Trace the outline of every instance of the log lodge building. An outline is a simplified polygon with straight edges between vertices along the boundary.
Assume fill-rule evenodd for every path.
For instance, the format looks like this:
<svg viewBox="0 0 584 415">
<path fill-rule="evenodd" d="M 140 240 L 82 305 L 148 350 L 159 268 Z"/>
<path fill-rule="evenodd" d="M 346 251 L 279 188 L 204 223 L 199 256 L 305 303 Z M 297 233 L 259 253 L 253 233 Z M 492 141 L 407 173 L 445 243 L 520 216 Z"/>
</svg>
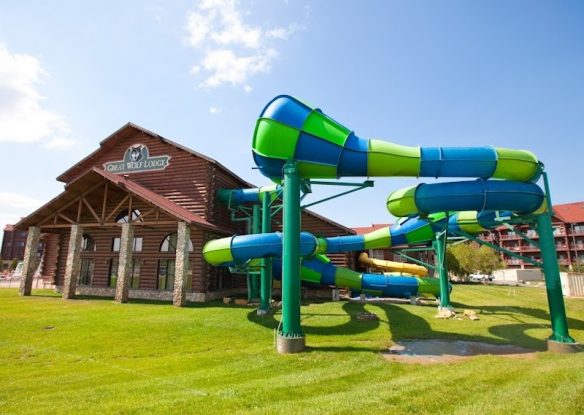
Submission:
<svg viewBox="0 0 584 415">
<path fill-rule="evenodd" d="M 15 228 L 28 231 L 25 249 L 21 295 L 30 295 L 35 271 L 39 271 L 43 279 L 53 282 L 64 298 L 72 298 L 76 295 L 114 296 L 120 303 L 132 298 L 172 300 L 176 306 L 183 306 L 188 301 L 205 302 L 222 296 L 244 293 L 246 285 L 245 276 L 231 274 L 227 269 L 208 266 L 203 260 L 202 249 L 207 240 L 247 232 L 241 222 L 233 222 L 227 206 L 216 199 L 216 190 L 223 188 L 249 188 L 253 186 L 216 161 L 129 122 L 101 142 L 99 148 L 56 178 L 64 184 L 64 192 L 19 222 Z M 313 212 L 303 211 L 301 228 L 320 236 L 348 235 L 355 232 Z M 354 266 L 354 256 L 350 254 L 332 255 L 335 264 L 350 267 Z M 274 226 L 276 231 L 281 219 L 276 215 Z M 43 244 L 45 249 L 39 250 L 39 244 Z"/>
</svg>

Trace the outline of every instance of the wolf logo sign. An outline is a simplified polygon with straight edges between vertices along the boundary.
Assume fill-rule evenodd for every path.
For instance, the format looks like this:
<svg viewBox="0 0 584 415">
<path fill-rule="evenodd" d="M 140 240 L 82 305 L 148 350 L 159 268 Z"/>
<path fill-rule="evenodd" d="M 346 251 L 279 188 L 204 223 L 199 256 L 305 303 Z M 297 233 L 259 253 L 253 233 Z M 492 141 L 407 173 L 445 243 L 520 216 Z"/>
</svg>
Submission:
<svg viewBox="0 0 584 415">
<path fill-rule="evenodd" d="M 119 161 L 108 162 L 104 164 L 104 169 L 109 172 L 114 173 L 132 173 L 159 170 L 164 170 L 169 164 L 170 156 L 164 155 L 151 157 L 147 146 L 143 144 L 134 144 L 127 149 L 124 154 L 124 159 Z"/>
<path fill-rule="evenodd" d="M 142 145 L 137 145 L 139 146 L 134 146 L 129 148 L 128 150 L 130 154 L 130 157 L 133 162 L 135 162 L 139 161 L 142 157 L 142 151 L 143 147 L 145 149 L 146 147 Z"/>
</svg>

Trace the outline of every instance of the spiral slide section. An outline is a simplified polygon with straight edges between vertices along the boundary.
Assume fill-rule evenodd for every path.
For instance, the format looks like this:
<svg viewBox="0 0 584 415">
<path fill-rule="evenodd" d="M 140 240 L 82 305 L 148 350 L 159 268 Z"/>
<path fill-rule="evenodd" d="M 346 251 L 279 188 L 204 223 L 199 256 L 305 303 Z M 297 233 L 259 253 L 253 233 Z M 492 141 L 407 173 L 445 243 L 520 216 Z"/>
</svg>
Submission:
<svg viewBox="0 0 584 415">
<path fill-rule="evenodd" d="M 413 177 L 450 177 L 495 178 L 523 182 L 537 180 L 540 172 L 538 160 L 530 151 L 488 147 L 409 147 L 380 140 L 360 138 L 351 130 L 324 114 L 321 110 L 290 96 L 282 95 L 273 99 L 263 110 L 256 124 L 253 141 L 253 157 L 262 174 L 277 182 L 281 180 L 283 167 L 287 160 L 296 160 L 301 178 L 378 177 L 406 176 Z"/>
<path fill-rule="evenodd" d="M 264 186 L 257 188 L 229 189 L 218 189 L 217 196 L 220 201 L 226 204 L 241 205 L 248 203 L 261 203 L 264 197 L 268 197 L 274 200 L 281 196 L 282 191 L 282 187 L 274 184 L 275 185 Z"/>
<path fill-rule="evenodd" d="M 401 275 L 405 274 L 423 277 L 427 277 L 428 271 L 425 267 L 418 265 L 373 258 L 369 258 L 367 253 L 364 252 L 359 255 L 359 262 L 364 265 L 385 272 L 397 272 Z"/>
<path fill-rule="evenodd" d="M 377 296 L 404 298 L 408 298 L 412 296 L 421 297 L 439 297 L 440 291 L 440 286 L 438 278 L 423 278 L 415 276 L 407 276 L 361 273 L 342 267 L 338 267 L 331 263 L 330 259 L 324 255 L 317 255 L 311 258 L 302 260 L 301 273 L 302 282 L 347 288 L 351 290 L 352 294 L 358 294 L 362 293 Z M 281 268 L 275 260 L 274 267 L 274 277 L 278 280 L 281 276 Z"/>
<path fill-rule="evenodd" d="M 367 234 L 319 238 L 307 232 L 300 233 L 300 255 L 304 258 L 301 275 L 302 281 L 349 288 L 353 290 L 392 296 L 422 295 L 427 288 L 432 295 L 434 281 L 412 277 L 398 277 L 373 274 L 361 274 L 348 269 L 335 266 L 323 258 L 323 254 L 386 248 L 400 246 L 426 244 L 436 239 L 436 233 L 445 229 L 454 234 L 461 230 L 474 235 L 501 225 L 499 218 L 538 211 L 544 204 L 545 196 L 539 187 L 530 183 L 515 183 L 524 186 L 517 187 L 515 192 L 508 192 L 490 188 L 479 181 L 470 182 L 458 182 L 465 190 L 464 194 L 458 196 L 460 203 L 473 210 L 454 213 L 450 215 L 443 213 L 452 203 L 450 198 L 437 198 L 442 204 L 429 197 L 433 204 L 429 206 L 423 205 L 423 212 L 430 214 L 426 218 L 414 217 L 404 218 L 391 227 L 386 227 Z M 204 246 L 203 253 L 206 262 L 216 266 L 231 266 L 237 264 L 244 264 L 253 259 L 270 257 L 279 258 L 282 254 L 282 233 L 272 233 L 234 236 L 210 241 Z M 416 199 L 416 195 L 405 197 L 397 197 L 404 192 L 398 191 L 389 198 L 394 209 L 419 209 L 417 202 L 427 201 L 425 198 Z M 428 185 L 421 194 L 428 195 L 438 194 L 443 191 L 441 183 Z M 490 209 L 498 206 L 505 207 L 505 211 L 477 211 L 485 205 L 486 199 Z"/>
</svg>

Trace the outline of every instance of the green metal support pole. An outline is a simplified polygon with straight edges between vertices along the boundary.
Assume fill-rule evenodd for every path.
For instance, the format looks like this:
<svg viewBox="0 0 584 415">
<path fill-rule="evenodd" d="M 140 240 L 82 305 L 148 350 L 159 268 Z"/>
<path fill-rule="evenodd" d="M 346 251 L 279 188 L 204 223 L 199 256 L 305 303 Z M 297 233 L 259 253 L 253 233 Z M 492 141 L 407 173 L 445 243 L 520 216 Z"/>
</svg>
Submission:
<svg viewBox="0 0 584 415">
<path fill-rule="evenodd" d="M 547 175 L 544 171 L 543 176 L 547 201 L 547 207 L 546 211 L 537 217 L 536 221 L 543 264 L 543 270 L 545 278 L 547 295 L 552 327 L 552 334 L 548 340 L 560 343 L 574 343 L 574 339 L 569 336 L 567 320 L 564 303 L 559 272 L 559 268 L 551 218 L 551 212 L 552 206 Z"/>
<path fill-rule="evenodd" d="M 436 256 L 436 270 L 439 274 L 440 292 L 440 301 L 439 308 L 447 308 L 451 307 L 450 300 L 449 289 L 448 274 L 445 257 L 446 251 L 446 243 L 447 239 L 446 230 L 438 234 L 433 244 Z"/>
<path fill-rule="evenodd" d="M 300 325 L 300 299 L 301 295 L 300 284 L 300 217 L 301 213 L 300 206 L 300 179 L 295 162 L 288 161 L 283 169 L 284 175 L 283 220 L 283 245 L 282 268 L 282 323 L 281 330 L 278 334 L 277 348 L 279 353 L 291 353 L 303 351 L 305 347 L 305 338 Z"/>
<path fill-rule="evenodd" d="M 257 234 L 261 232 L 261 222 L 262 224 L 261 215 L 261 206 L 258 204 L 254 204 L 252 210 L 251 234 Z M 251 299 L 255 299 L 260 298 L 260 287 L 259 274 L 255 273 L 251 275 L 251 290 L 250 295 Z"/>
<path fill-rule="evenodd" d="M 270 313 L 270 308 L 272 289 L 272 262 L 270 258 L 263 258 L 261 261 L 261 286 L 260 307 L 258 310 L 258 315 L 264 315 Z M 270 198 L 268 194 L 264 194 L 262 201 L 262 227 L 261 229 L 262 233 L 267 233 L 271 232 L 271 209 Z"/>
</svg>

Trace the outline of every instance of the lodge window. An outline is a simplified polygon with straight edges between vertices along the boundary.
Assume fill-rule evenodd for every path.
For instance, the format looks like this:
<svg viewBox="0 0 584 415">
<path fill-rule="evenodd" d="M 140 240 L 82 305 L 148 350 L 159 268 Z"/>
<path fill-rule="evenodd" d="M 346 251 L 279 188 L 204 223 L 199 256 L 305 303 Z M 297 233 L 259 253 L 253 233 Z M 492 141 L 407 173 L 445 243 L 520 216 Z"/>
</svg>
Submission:
<svg viewBox="0 0 584 415">
<path fill-rule="evenodd" d="M 81 286 L 90 286 L 92 281 L 94 266 L 94 258 L 82 258 L 81 261 L 80 271 L 78 284 Z"/>
<path fill-rule="evenodd" d="M 96 251 L 96 245 L 94 239 L 88 234 L 83 234 L 81 249 L 82 256 L 80 270 L 78 278 L 78 284 L 81 286 L 90 286 L 92 282 L 94 270 L 94 258 L 86 255 L 90 255 Z"/>
<path fill-rule="evenodd" d="M 158 269 L 157 290 L 174 290 L 175 268 L 175 259 L 160 259 L 158 262 Z"/>
<path fill-rule="evenodd" d="M 140 278 L 141 260 L 137 258 L 133 258 L 132 263 L 132 271 L 130 277 L 130 288 L 134 289 L 138 289 L 140 285 Z M 108 287 L 115 288 L 117 283 L 118 271 L 119 263 L 118 258 L 111 258 L 109 262 L 108 281 Z"/>
<path fill-rule="evenodd" d="M 160 246 L 160 252 L 176 252 L 177 238 L 177 233 L 175 232 L 166 236 L 163 240 Z M 189 252 L 193 252 L 193 245 L 191 240 L 189 238 L 189 246 L 188 250 Z"/>
<path fill-rule="evenodd" d="M 143 238 L 141 237 L 135 237 L 133 241 L 133 252 L 141 252 L 142 250 L 143 242 Z M 121 242 L 121 238 L 119 237 L 115 237 L 112 240 L 111 252 L 119 252 L 120 250 Z"/>
<path fill-rule="evenodd" d="M 175 270 L 175 256 L 171 258 L 161 258 L 158 262 L 158 267 L 157 290 L 174 290 Z M 162 241 L 160 245 L 160 252 L 163 254 L 174 254 L 176 251 L 178 234 L 174 232 L 167 235 Z M 189 239 L 189 244 L 188 248 L 189 252 L 193 252 L 193 245 L 191 240 Z M 190 284 L 187 285 L 187 290 L 190 290 Z M 191 269 L 187 272 L 192 275 Z M 188 278 L 189 283 L 191 278 Z"/>
</svg>

